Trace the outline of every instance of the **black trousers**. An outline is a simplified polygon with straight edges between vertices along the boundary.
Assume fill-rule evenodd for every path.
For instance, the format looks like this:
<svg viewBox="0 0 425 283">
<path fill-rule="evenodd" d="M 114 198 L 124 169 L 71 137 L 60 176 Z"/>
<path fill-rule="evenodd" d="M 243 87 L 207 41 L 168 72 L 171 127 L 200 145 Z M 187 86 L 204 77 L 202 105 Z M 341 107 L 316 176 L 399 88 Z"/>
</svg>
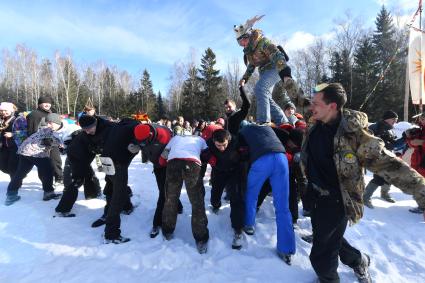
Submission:
<svg viewBox="0 0 425 283">
<path fill-rule="evenodd" d="M 6 147 L 3 143 L 3 145 L 0 149 L 0 171 L 1 171 L 9 175 L 11 180 L 17 169 L 18 162 L 17 147 L 15 146 Z"/>
<path fill-rule="evenodd" d="M 61 198 L 55 210 L 57 212 L 69 212 L 72 208 L 76 201 L 78 196 L 78 189 L 82 186 L 84 186 L 84 193 L 86 198 L 92 198 L 97 197 L 100 192 L 100 186 L 99 181 L 90 165 L 91 164 L 82 164 L 76 161 L 77 160 L 72 161 L 72 159 L 67 157 L 65 161 L 64 174 L 64 183 L 65 187 Z M 74 170 L 77 166 L 78 170 Z"/>
<path fill-rule="evenodd" d="M 38 175 L 42 183 L 42 187 L 44 192 L 50 192 L 54 191 L 53 184 L 53 174 L 50 159 L 46 157 L 47 158 L 38 158 L 19 155 L 18 167 L 15 174 L 12 179 L 8 186 L 7 191 L 7 195 L 17 195 L 19 189 L 22 185 L 23 180 L 32 169 L 34 165 L 36 166 L 38 171 Z"/>
<path fill-rule="evenodd" d="M 54 176 L 55 180 L 63 180 L 63 176 L 62 165 L 61 155 L 58 147 L 52 147 L 50 152 L 50 156 L 52 167 L 54 172 Z"/>
<path fill-rule="evenodd" d="M 107 176 L 111 183 L 110 189 L 113 189 L 110 195 L 108 191 L 107 200 L 105 234 L 105 239 L 117 239 L 121 235 L 120 224 L 120 214 L 121 212 L 129 201 L 129 193 L 127 184 L 128 180 L 128 168 L 129 164 L 114 164 L 115 170 L 115 175 Z"/>
<path fill-rule="evenodd" d="M 311 219 L 313 230 L 313 244 L 310 255 L 310 260 L 313 267 L 321 282 L 333 282 L 340 282 L 337 270 L 339 261 L 338 257 L 342 263 L 352 268 L 358 266 L 361 262 L 361 252 L 350 245 L 347 240 L 343 237 L 347 226 L 348 220 L 345 214 L 342 202 L 340 199 L 330 196 L 315 197 L 312 212 Z"/>
<path fill-rule="evenodd" d="M 230 205 L 231 209 L 230 214 L 232 228 L 240 233 L 244 225 L 244 219 L 245 203 L 244 201 L 245 189 L 241 180 L 241 173 L 234 171 L 230 171 L 224 172 L 213 169 L 214 175 L 212 182 L 211 199 L 210 199 L 212 207 L 219 208 L 221 205 L 221 197 L 225 187 L 230 197 Z"/>
<path fill-rule="evenodd" d="M 158 188 L 159 193 L 158 197 L 157 204 L 153 220 L 153 225 L 154 227 L 158 226 L 162 226 L 162 213 L 164 206 L 165 200 L 166 172 L 166 167 L 162 167 L 158 168 L 154 168 L 154 173 L 156 180 Z M 183 207 L 181 202 L 179 198 L 178 205 L 178 211 L 182 211 Z"/>
</svg>

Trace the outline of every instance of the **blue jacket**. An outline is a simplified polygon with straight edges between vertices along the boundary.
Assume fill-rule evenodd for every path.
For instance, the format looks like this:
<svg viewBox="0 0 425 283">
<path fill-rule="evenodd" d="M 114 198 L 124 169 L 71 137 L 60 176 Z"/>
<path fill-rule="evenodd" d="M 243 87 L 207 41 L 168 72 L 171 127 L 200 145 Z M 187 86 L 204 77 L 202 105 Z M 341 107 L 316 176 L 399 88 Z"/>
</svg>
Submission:
<svg viewBox="0 0 425 283">
<path fill-rule="evenodd" d="M 263 126 L 252 124 L 253 125 L 248 125 L 242 128 L 239 139 L 241 145 L 248 145 L 249 149 L 250 162 L 252 163 L 262 156 L 266 154 L 273 153 L 285 153 L 285 149 L 283 145 L 271 127 L 267 126 Z"/>
</svg>

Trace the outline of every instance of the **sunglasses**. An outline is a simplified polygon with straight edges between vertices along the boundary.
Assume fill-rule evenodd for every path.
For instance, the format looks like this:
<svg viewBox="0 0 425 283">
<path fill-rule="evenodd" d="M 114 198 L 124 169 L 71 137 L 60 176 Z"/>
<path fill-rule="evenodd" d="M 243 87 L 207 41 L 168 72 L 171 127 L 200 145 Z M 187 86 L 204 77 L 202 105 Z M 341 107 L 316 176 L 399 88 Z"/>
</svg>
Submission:
<svg viewBox="0 0 425 283">
<path fill-rule="evenodd" d="M 316 94 L 317 93 L 323 91 L 323 89 L 324 89 L 330 85 L 327 83 L 323 83 L 318 85 L 317 85 L 313 88 L 312 93 Z"/>
</svg>

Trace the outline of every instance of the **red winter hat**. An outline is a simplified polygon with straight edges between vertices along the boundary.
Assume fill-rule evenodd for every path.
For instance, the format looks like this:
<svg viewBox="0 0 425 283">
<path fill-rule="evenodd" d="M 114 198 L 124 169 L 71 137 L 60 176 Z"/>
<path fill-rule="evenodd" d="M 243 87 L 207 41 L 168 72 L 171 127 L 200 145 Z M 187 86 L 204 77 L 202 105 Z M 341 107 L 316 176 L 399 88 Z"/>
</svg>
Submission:
<svg viewBox="0 0 425 283">
<path fill-rule="evenodd" d="M 290 131 L 295 127 L 288 123 L 284 123 L 280 125 L 279 128 L 282 129 L 287 130 L 285 131 Z"/>
<path fill-rule="evenodd" d="M 135 138 L 139 141 L 142 141 L 146 139 L 150 136 L 150 129 L 149 125 L 143 124 L 139 124 L 141 125 L 137 125 L 134 129 L 134 134 Z"/>
<path fill-rule="evenodd" d="M 301 129 L 306 129 L 307 127 L 307 123 L 303 120 L 299 120 L 295 123 L 295 127 Z"/>
</svg>

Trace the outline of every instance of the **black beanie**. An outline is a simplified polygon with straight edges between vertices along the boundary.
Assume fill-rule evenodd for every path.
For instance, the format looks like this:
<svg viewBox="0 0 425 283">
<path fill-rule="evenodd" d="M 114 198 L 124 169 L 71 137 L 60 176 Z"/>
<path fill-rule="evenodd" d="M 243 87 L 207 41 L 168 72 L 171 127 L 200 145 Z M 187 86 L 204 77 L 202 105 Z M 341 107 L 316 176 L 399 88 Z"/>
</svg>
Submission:
<svg viewBox="0 0 425 283">
<path fill-rule="evenodd" d="M 86 128 L 90 128 L 96 125 L 97 121 L 97 120 L 94 116 L 86 115 L 82 115 L 79 119 L 78 121 L 81 128 L 85 129 Z"/>
<path fill-rule="evenodd" d="M 56 113 L 50 113 L 46 116 L 45 120 L 46 122 L 50 122 L 60 125 L 62 124 L 62 119 L 60 115 Z"/>
<path fill-rule="evenodd" d="M 382 117 L 383 120 L 395 118 L 398 118 L 397 112 L 396 114 L 394 111 L 388 110 L 386 111 L 385 111 Z"/>
<path fill-rule="evenodd" d="M 46 103 L 53 104 L 53 99 L 49 96 L 40 96 L 38 100 L 38 105 L 43 104 L 41 103 Z"/>
<path fill-rule="evenodd" d="M 296 106 L 293 104 L 295 103 L 289 102 L 288 103 L 284 105 L 284 110 L 288 110 L 286 109 L 291 108 L 296 109 Z"/>
</svg>

